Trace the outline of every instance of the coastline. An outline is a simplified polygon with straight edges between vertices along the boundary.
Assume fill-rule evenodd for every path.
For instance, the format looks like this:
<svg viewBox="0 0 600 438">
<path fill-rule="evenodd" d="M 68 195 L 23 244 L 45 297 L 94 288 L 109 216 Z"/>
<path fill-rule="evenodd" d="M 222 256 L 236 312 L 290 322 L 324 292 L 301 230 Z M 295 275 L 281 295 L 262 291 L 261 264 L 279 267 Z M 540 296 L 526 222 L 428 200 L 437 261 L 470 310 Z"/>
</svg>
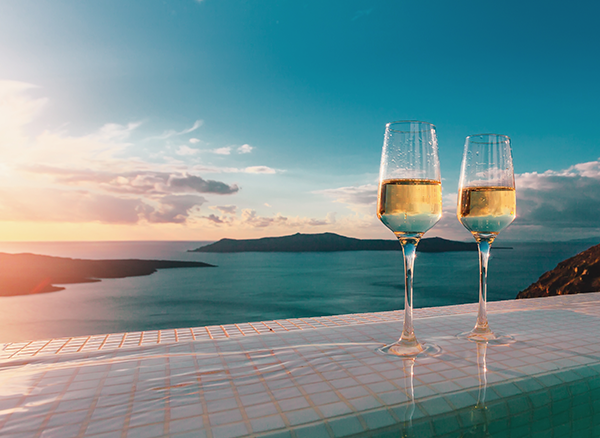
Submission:
<svg viewBox="0 0 600 438">
<path fill-rule="evenodd" d="M 307 234 L 297 233 L 292 235 L 251 239 L 233 239 L 225 238 L 213 243 L 190 250 L 187 252 L 216 253 L 264 252 L 290 252 L 294 253 L 309 252 L 335 252 L 358 251 L 402 251 L 397 239 L 360 239 L 343 236 L 335 233 L 326 232 L 318 234 Z M 477 251 L 477 244 L 473 242 L 466 242 L 450 240 L 437 237 L 421 239 L 417 251 L 434 253 L 445 252 Z"/>
<path fill-rule="evenodd" d="M 96 333 L 133 332 L 171 327 L 193 327 L 226 324 L 242 321 L 268 320 L 395 310 L 403 306 L 402 251 L 271 253 L 188 253 L 187 249 L 197 247 L 199 242 L 144 242 L 28 244 L 2 248 L 3 252 L 44 254 L 79 259 L 137 259 L 201 261 L 219 266 L 219 269 L 163 269 L 151 275 L 73 284 L 53 283 L 55 287 L 67 287 L 59 293 L 43 293 L 4 297 L 0 314 L 5 326 L 1 340 L 40 339 Z M 488 302 L 510 299 L 560 262 L 592 245 L 582 242 L 532 244 L 501 241 L 499 245 L 514 246 L 512 251 L 492 251 L 488 281 Z M 475 252 L 420 253 L 416 262 L 415 307 L 434 307 L 476 302 L 478 294 L 478 258 Z M 12 270 L 0 262 L 0 274 Z"/>
<path fill-rule="evenodd" d="M 101 281 L 101 279 L 133 277 L 151 275 L 159 269 L 216 267 L 207 263 L 191 261 L 145 260 L 134 259 L 120 260 L 95 260 L 77 259 L 31 254 L 27 253 L 19 254 L 0 253 L 0 293 L 2 297 L 56 292 L 66 289 L 58 285 L 65 284 L 92 283 Z"/>
</svg>

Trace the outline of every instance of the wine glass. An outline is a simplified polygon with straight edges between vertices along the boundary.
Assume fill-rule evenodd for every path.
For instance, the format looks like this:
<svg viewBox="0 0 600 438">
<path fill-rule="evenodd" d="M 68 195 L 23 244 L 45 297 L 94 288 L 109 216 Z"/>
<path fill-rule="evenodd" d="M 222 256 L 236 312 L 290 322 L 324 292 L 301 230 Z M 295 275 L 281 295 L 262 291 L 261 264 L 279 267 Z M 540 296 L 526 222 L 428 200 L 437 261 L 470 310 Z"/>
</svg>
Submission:
<svg viewBox="0 0 600 438">
<path fill-rule="evenodd" d="M 489 327 L 486 310 L 488 262 L 491 246 L 497 235 L 516 218 L 516 197 L 510 137 L 504 135 L 492 134 L 469 135 L 466 139 L 460 176 L 457 214 L 458 218 L 465 228 L 471 232 L 478 244 L 480 273 L 479 294 L 479 307 L 476 325 L 473 330 L 457 335 L 460 337 L 479 342 L 504 343 L 513 340 L 510 336 L 492 332 Z"/>
<path fill-rule="evenodd" d="M 441 217 L 442 209 L 441 181 L 437 140 L 435 126 L 429 123 L 417 121 L 400 121 L 387 124 L 385 134 L 380 169 L 377 216 L 398 238 L 403 250 L 405 277 L 405 293 L 404 324 L 402 334 L 398 341 L 381 349 L 384 353 L 402 356 L 415 356 L 425 351 L 432 353 L 439 351 L 439 347 L 432 344 L 421 344 L 416 339 L 413 326 L 413 273 L 416 248 L 423 234 L 437 223 Z"/>
</svg>

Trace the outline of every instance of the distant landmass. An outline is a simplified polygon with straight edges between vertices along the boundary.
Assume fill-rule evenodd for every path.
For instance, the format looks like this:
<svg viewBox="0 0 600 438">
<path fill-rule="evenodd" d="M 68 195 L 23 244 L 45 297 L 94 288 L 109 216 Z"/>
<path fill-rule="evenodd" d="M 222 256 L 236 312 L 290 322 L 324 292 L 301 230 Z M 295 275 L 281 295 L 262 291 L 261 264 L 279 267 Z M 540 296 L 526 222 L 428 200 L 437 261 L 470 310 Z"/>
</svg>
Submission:
<svg viewBox="0 0 600 438">
<path fill-rule="evenodd" d="M 188 251 L 191 252 L 233 253 L 238 252 L 323 252 L 346 251 L 400 251 L 401 247 L 397 240 L 388 240 L 380 239 L 366 240 L 346 237 L 333 233 L 309 234 L 295 233 L 297 234 L 287 236 L 240 240 L 232 239 L 222 239 L 217 242 Z M 422 239 L 418 246 L 418 251 L 425 252 L 472 251 L 477 251 L 477 246 L 475 242 L 466 242 L 452 241 L 436 237 Z"/>
<path fill-rule="evenodd" d="M 65 284 L 95 282 L 108 278 L 120 278 L 149 275 L 161 269 L 196 267 L 213 267 L 213 265 L 200 262 L 184 261 L 138 260 L 89 260 L 65 258 L 31 254 L 12 254 L 0 253 L 0 296 L 10 296 L 53 292 L 62 290 L 65 288 L 54 285 L 59 284 Z"/>
<path fill-rule="evenodd" d="M 595 245 L 587 250 L 559 263 L 556 268 L 543 274 L 537 281 L 524 290 L 518 293 L 517 299 L 541 297 L 600 291 L 600 245 Z"/>
</svg>

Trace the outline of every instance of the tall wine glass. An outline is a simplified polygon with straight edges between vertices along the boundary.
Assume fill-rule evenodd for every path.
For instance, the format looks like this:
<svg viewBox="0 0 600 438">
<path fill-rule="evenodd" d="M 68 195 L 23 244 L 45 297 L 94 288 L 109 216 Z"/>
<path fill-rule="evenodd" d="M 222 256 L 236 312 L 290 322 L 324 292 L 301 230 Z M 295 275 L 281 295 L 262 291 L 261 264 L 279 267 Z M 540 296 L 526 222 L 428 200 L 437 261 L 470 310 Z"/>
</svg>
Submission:
<svg viewBox="0 0 600 438">
<path fill-rule="evenodd" d="M 398 238 L 403 250 L 405 277 L 405 295 L 404 324 L 401 337 L 396 343 L 383 347 L 381 352 L 402 356 L 415 356 L 423 351 L 434 352 L 440 348 L 431 344 L 421 344 L 416 339 L 413 326 L 413 273 L 416 248 L 423 234 L 437 223 L 441 217 L 442 208 L 441 181 L 437 140 L 435 126 L 426 122 L 412 121 L 389 122 L 386 126 L 380 169 L 377 216 Z"/>
<path fill-rule="evenodd" d="M 465 228 L 471 232 L 478 244 L 480 273 L 478 317 L 474 330 L 458 335 L 471 340 L 481 342 L 503 343 L 512 340 L 509 336 L 492 332 L 488 323 L 486 308 L 487 292 L 487 270 L 491 246 L 497 235 L 516 218 L 516 197 L 510 137 L 504 135 L 490 134 L 469 135 L 466 139 L 460 176 L 457 214 L 458 218 Z"/>
</svg>

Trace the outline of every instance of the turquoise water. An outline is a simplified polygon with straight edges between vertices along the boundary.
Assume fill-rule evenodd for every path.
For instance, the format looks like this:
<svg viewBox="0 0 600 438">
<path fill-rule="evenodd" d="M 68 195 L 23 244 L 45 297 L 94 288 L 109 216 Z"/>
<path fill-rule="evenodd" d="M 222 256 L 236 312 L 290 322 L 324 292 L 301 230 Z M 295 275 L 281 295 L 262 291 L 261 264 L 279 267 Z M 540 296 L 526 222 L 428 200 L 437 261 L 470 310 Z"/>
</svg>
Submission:
<svg viewBox="0 0 600 438">
<path fill-rule="evenodd" d="M 517 381 L 516 385 L 522 392 L 517 391 L 511 395 L 497 396 L 492 400 L 436 416 L 426 416 L 420 415 L 418 419 L 388 426 L 366 433 L 351 435 L 351 438 L 392 438 L 404 437 L 427 438 L 431 437 L 442 438 L 482 438 L 486 437 L 505 438 L 529 437 L 550 438 L 594 438 L 600 436 L 600 378 L 595 369 L 585 368 L 578 369 L 579 375 L 588 375 L 577 380 L 563 383 L 554 374 L 550 374 Z M 487 387 L 489 393 L 494 394 L 494 388 L 511 385 L 504 383 Z M 399 408 L 403 413 L 408 409 L 404 406 Z"/>
<path fill-rule="evenodd" d="M 66 290 L 56 293 L 0 298 L 0 342 L 116 332 L 199 326 L 284 318 L 393 310 L 401 308 L 403 301 L 403 269 L 401 252 L 265 253 L 213 254 L 185 252 L 205 243 L 199 242 L 105 242 L 101 243 L 1 243 L 0 252 L 28 252 L 68 257 L 101 259 L 128 258 L 195 260 L 216 264 L 216 268 L 162 270 L 150 276 L 108 280 L 97 283 L 67 285 Z M 476 252 L 451 252 L 447 253 L 420 253 L 415 261 L 415 307 L 437 306 L 475 302 L 478 294 L 478 258 Z M 558 262 L 589 247 L 589 243 L 555 243 L 517 244 L 498 241 L 498 245 L 513 245 L 514 249 L 492 249 L 489 271 L 489 301 L 511 299 L 546 271 L 555 267 Z"/>
</svg>

